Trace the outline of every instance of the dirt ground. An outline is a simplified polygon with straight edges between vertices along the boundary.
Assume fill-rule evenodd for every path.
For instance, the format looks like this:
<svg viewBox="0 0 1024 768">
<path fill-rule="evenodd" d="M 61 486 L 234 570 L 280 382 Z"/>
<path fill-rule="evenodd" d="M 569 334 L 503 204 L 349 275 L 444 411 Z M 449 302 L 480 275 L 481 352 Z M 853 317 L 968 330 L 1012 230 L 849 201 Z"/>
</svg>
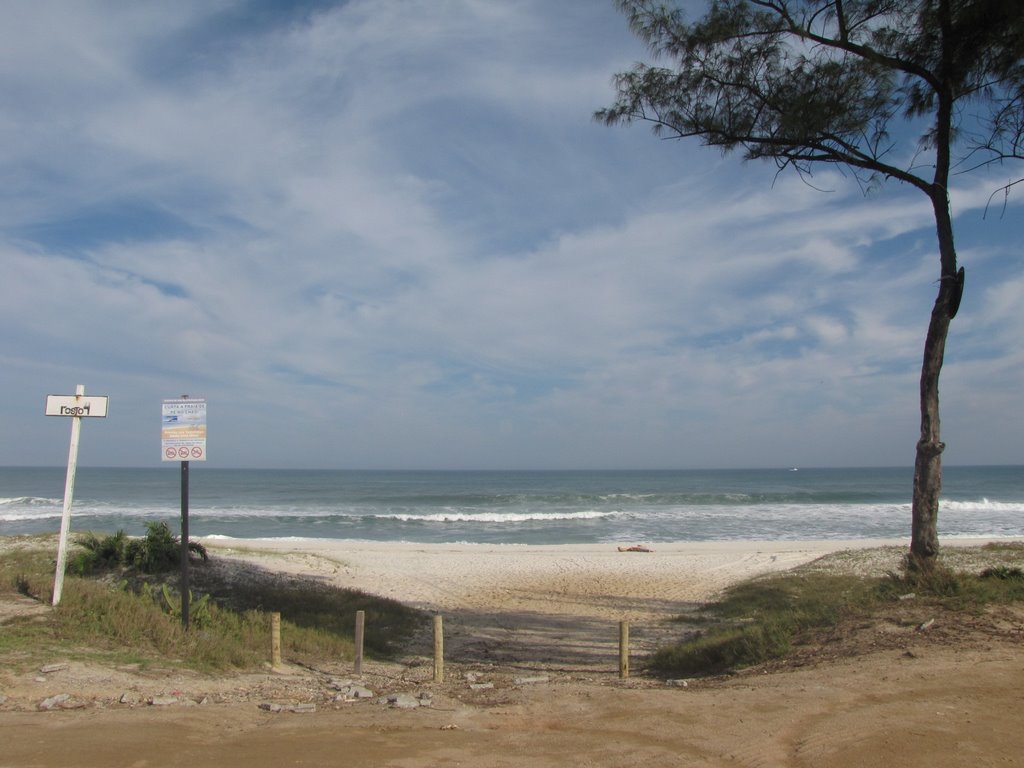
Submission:
<svg viewBox="0 0 1024 768">
<path fill-rule="evenodd" d="M 181 706 L 112 705 L 50 712 L 0 712 L 0 766 L 251 766 L 255 765 L 476 766 L 993 766 L 1024 766 L 1024 732 L 1021 727 L 1024 656 L 1018 647 L 995 646 L 984 649 L 941 648 L 909 654 L 882 652 L 791 672 L 743 676 L 684 688 L 562 680 L 511 687 L 478 699 L 449 688 L 434 694 L 433 706 L 403 711 L 372 702 L 318 706 L 316 713 L 265 712 L 252 701 Z"/>
<path fill-rule="evenodd" d="M 924 631 L 903 621 L 847 628 L 802 651 L 789 662 L 721 678 L 668 683 L 641 676 L 622 680 L 604 664 L 508 663 L 447 665 L 445 683 L 435 684 L 428 661 L 368 665 L 358 680 L 346 669 L 290 669 L 286 672 L 208 677 L 179 673 L 96 668 L 75 663 L 3 678 L 4 703 L 0 705 L 0 766 L 81 766 L 85 768 L 216 765 L 377 766 L 752 766 L 861 768 L 869 766 L 1024 766 L 1024 614 L 1004 611 L 965 624 L 941 615 Z M 429 705 L 404 710 L 386 702 L 387 694 L 431 695 Z M 351 681 L 373 690 L 374 698 L 348 702 L 340 692 Z M 49 711 L 39 711 L 39 704 L 61 691 L 70 697 Z"/>
</svg>

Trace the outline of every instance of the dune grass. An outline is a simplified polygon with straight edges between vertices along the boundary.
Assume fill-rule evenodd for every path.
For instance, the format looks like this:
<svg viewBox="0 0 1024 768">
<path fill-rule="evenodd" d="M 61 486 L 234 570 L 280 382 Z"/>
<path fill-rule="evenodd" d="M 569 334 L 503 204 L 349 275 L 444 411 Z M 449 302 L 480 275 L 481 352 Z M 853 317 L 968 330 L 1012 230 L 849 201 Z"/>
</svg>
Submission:
<svg viewBox="0 0 1024 768">
<path fill-rule="evenodd" d="M 1024 547 L 1018 543 L 985 545 L 982 558 L 994 563 L 976 571 L 961 570 L 943 562 L 927 572 L 911 567 L 877 578 L 800 570 L 739 584 L 726 591 L 721 599 L 704 607 L 696 622 L 703 627 L 679 643 L 660 648 L 649 661 L 652 672 L 669 678 L 716 674 L 758 664 L 785 656 L 794 646 L 818 632 L 835 628 L 842 622 L 854 620 L 865 621 L 913 595 L 916 607 L 925 604 L 978 615 L 989 605 L 1024 602 Z"/>
<path fill-rule="evenodd" d="M 658 674 L 673 677 L 712 674 L 752 665 L 784 656 L 801 634 L 812 629 L 835 625 L 843 617 L 868 609 L 875 597 L 878 584 L 855 576 L 837 576 L 821 574 L 795 575 L 789 574 L 744 583 L 727 590 L 720 600 L 705 606 L 697 621 L 705 626 L 692 637 L 680 643 L 660 648 L 650 660 L 650 668 Z"/>
<path fill-rule="evenodd" d="M 256 568 L 245 571 L 245 579 L 226 579 L 228 571 L 200 561 L 194 565 L 189 630 L 181 626 L 176 574 L 151 575 L 120 566 L 78 569 L 90 575 L 67 574 L 60 605 L 50 610 L 55 552 L 50 537 L 21 537 L 0 559 L 0 592 L 12 597 L 19 593 L 38 602 L 39 610 L 29 610 L 4 622 L 0 638 L 0 654 L 10 662 L 20 660 L 29 665 L 54 656 L 96 658 L 122 663 L 162 666 L 172 665 L 200 670 L 260 668 L 270 657 L 270 611 L 282 613 L 282 653 L 286 661 L 310 664 L 351 660 L 355 610 L 365 610 L 367 615 L 367 654 L 385 655 L 423 620 L 419 613 L 398 603 L 308 580 L 280 578 Z M 69 561 L 81 563 L 79 549 Z"/>
</svg>

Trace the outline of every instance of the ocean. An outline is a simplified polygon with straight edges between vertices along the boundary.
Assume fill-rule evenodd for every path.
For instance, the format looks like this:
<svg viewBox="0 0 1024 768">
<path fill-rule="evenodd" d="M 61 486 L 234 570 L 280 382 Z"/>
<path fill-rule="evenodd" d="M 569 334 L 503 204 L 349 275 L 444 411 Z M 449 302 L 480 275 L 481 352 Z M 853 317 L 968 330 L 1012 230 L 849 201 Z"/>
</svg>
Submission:
<svg viewBox="0 0 1024 768">
<path fill-rule="evenodd" d="M 547 544 L 734 540 L 871 539 L 909 537 L 912 470 L 905 468 L 781 469 L 689 471 L 372 471 L 216 469 L 192 462 L 189 474 L 189 524 L 191 537 L 283 538 L 300 537 L 428 543 Z M 180 464 L 153 468 L 77 468 L 71 531 L 144 533 L 146 522 L 164 520 L 180 531 Z M 946 467 L 938 529 L 941 537 L 1024 537 L 1024 466 L 1001 467 Z M 0 535 L 58 532 L 60 527 L 65 468 L 0 468 Z"/>
</svg>

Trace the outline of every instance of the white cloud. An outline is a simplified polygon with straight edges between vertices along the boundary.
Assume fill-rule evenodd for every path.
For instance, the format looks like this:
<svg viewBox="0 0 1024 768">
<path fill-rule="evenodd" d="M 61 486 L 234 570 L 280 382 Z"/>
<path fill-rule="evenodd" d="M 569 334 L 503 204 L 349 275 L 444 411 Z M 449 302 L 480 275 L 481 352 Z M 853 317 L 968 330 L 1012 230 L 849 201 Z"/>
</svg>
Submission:
<svg viewBox="0 0 1024 768">
<path fill-rule="evenodd" d="M 814 188 L 765 166 L 743 165 L 690 143 L 657 141 L 641 126 L 611 129 L 593 124 L 590 113 L 611 99 L 610 76 L 643 54 L 614 10 L 587 3 L 345 2 L 250 30 L 238 27 L 239 4 L 111 7 L 71 3 L 26 5 L 0 35 L 7 109 L 0 123 L 2 285 L 4 426 L 23 437 L 0 450 L 4 464 L 49 462 L 50 427 L 36 427 L 36 399 L 81 382 L 112 395 L 112 419 L 94 436 L 106 464 L 156 462 L 150 415 L 160 398 L 188 391 L 210 397 L 212 456 L 234 466 L 704 466 L 908 463 L 915 437 L 917 369 L 938 270 L 930 210 L 922 194 L 893 185 L 867 197 L 841 174 L 819 173 Z M 961 436 L 964 461 L 1021 461 L 1019 439 L 997 412 L 1019 400 L 1021 263 L 1012 261 L 1011 226 L 967 221 L 961 241 L 972 289 L 956 322 L 943 389 L 950 431 Z M 977 212 L 990 182 L 958 186 L 954 209 Z M 986 424 L 987 440 L 966 439 L 971 423 Z"/>
</svg>

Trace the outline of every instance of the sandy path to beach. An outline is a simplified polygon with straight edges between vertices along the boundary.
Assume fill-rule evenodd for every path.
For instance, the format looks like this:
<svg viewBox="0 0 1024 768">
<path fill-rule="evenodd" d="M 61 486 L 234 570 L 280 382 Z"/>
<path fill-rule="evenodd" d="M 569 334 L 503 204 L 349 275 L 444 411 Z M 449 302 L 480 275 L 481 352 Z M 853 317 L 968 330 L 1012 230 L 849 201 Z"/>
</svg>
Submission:
<svg viewBox="0 0 1024 768">
<path fill-rule="evenodd" d="M 621 551 L 613 544 L 539 546 L 383 543 L 309 539 L 269 540 L 214 539 L 203 542 L 219 557 L 244 561 L 270 570 L 320 578 L 338 586 L 362 590 L 445 616 L 446 656 L 459 663 L 487 662 L 531 668 L 591 669 L 609 671 L 617 669 L 619 622 L 629 621 L 631 654 L 639 662 L 658 646 L 679 637 L 681 630 L 677 619 L 737 581 L 795 568 L 836 550 L 876 549 L 882 542 L 738 542 L 662 543 L 645 547 L 651 551 Z M 411 654 L 429 654 L 432 637 L 427 625 L 408 647 Z M 894 547 L 884 562 L 873 565 L 878 573 L 894 567 L 900 552 Z"/>
<path fill-rule="evenodd" d="M 835 551 L 903 544 L 897 541 L 712 542 L 651 544 L 648 552 L 621 551 L 613 544 L 530 546 L 507 545 L 421 544 L 313 539 L 235 539 L 216 538 L 202 541 L 216 554 L 262 565 L 269 569 L 325 578 L 338 586 L 359 589 L 430 611 L 461 610 L 526 610 L 633 620 L 661 613 L 665 605 L 706 601 L 728 585 L 760 575 L 788 570 Z"/>
</svg>

